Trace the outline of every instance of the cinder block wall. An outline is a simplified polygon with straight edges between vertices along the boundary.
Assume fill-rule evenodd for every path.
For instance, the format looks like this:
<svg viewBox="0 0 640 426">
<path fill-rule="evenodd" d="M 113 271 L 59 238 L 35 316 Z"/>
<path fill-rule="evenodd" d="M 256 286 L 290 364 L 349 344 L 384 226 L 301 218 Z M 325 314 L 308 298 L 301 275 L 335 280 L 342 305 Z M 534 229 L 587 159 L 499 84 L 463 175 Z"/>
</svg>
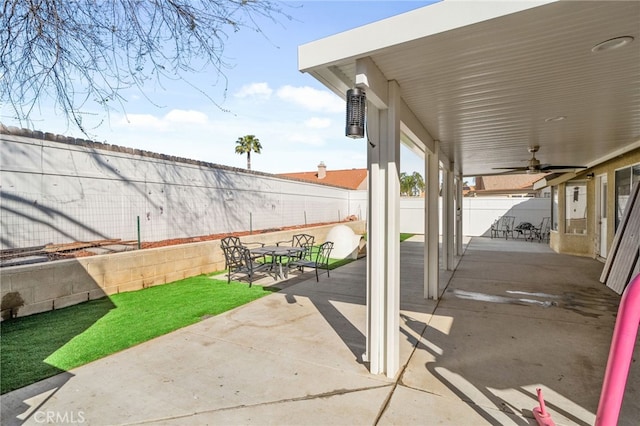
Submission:
<svg viewBox="0 0 640 426">
<path fill-rule="evenodd" d="M 8 249 L 109 239 L 154 241 L 250 230 L 279 229 L 286 226 L 327 223 L 353 216 L 366 221 L 367 192 L 247 170 L 90 141 L 6 127 L 0 125 L 0 232 L 0 249 Z"/>
<path fill-rule="evenodd" d="M 219 240 L 208 241 L 112 254 L 102 255 L 44 263 L 3 268 L 0 274 L 0 285 L 2 301 L 2 318 L 8 318 L 11 300 L 23 300 L 23 306 L 17 307 L 13 313 L 17 316 L 24 316 L 65 307 L 86 301 L 121 292 L 132 291 L 163 284 L 194 276 L 216 272 L 224 269 L 224 259 Z M 242 237 L 241 241 L 258 241 L 270 245 L 280 241 L 290 240 L 294 234 L 307 233 L 315 236 L 316 243 L 324 242 L 328 233 L 335 225 L 326 225 L 317 227 L 273 232 Z M 344 223 L 352 228 L 356 234 L 364 234 L 366 227 L 364 220 Z"/>
</svg>

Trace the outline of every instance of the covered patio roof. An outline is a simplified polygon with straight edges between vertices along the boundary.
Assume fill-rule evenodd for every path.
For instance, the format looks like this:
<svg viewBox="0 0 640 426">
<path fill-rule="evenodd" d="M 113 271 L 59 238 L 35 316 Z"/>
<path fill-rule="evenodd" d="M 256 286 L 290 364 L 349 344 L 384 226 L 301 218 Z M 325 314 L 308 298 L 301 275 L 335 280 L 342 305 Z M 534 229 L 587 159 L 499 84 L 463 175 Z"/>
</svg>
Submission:
<svg viewBox="0 0 640 426">
<path fill-rule="evenodd" d="M 421 156 L 433 141 L 438 141 L 439 159 L 447 164 L 453 163 L 454 173 L 470 176 L 498 173 L 494 168 L 527 165 L 529 146 L 541 147 L 536 156 L 542 164 L 593 166 L 640 146 L 640 1 L 534 1 L 530 2 L 444 1 L 300 46 L 299 51 L 299 70 L 309 73 L 343 98 L 349 88 L 359 86 L 372 89 L 376 82 L 363 80 L 359 67 L 376 68 L 382 81 L 397 81 L 403 103 L 401 140 Z M 381 109 L 385 101 L 376 90 L 367 90 L 368 100 Z M 600 43 L 620 37 L 628 37 L 608 48 L 597 47 Z"/>
<path fill-rule="evenodd" d="M 565 167 L 556 182 L 567 180 L 588 168 L 640 147 L 640 1 L 466 1 L 448 0 L 299 46 L 299 70 L 309 73 L 342 98 L 354 86 L 365 90 L 367 99 L 367 159 L 369 175 L 367 294 L 367 358 L 372 373 L 394 376 L 398 370 L 400 259 L 396 236 L 399 232 L 399 198 L 400 142 L 424 158 L 427 189 L 425 199 L 424 298 L 438 299 L 438 263 L 445 265 L 447 270 L 455 269 L 454 254 L 461 254 L 461 176 L 477 176 L 502 173 L 501 168 L 533 167 L 529 147 L 535 147 L 539 163 Z M 442 203 L 442 251 L 438 251 L 439 213 L 438 205 Z"/>
</svg>

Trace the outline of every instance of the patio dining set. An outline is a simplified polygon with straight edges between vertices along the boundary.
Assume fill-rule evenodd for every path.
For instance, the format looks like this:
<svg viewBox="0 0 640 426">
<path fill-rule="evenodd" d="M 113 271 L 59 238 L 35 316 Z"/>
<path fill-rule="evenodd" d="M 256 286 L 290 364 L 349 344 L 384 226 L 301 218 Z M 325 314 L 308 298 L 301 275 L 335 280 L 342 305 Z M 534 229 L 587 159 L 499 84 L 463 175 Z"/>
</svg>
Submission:
<svg viewBox="0 0 640 426">
<path fill-rule="evenodd" d="M 244 275 L 251 286 L 257 274 L 262 273 L 272 275 L 275 280 L 287 279 L 290 271 L 297 270 L 304 274 L 304 267 L 315 269 L 317 282 L 319 279 L 319 270 L 326 270 L 329 277 L 329 259 L 333 246 L 333 242 L 327 241 L 318 246 L 314 245 L 315 237 L 308 234 L 297 234 L 292 236 L 292 240 L 280 241 L 273 245 L 266 245 L 261 242 L 242 242 L 239 237 L 233 236 L 226 237 L 221 240 L 221 246 L 225 259 L 225 268 L 227 272 L 227 280 L 230 284 L 232 276 L 239 274 Z"/>
<path fill-rule="evenodd" d="M 491 239 L 503 237 L 507 240 L 510 234 L 513 239 L 523 238 L 528 241 L 536 241 L 540 242 L 549 240 L 551 219 L 550 217 L 544 217 L 539 225 L 537 226 L 528 222 L 521 222 L 516 226 L 514 226 L 516 218 L 512 216 L 505 215 L 500 217 L 491 225 L 490 233 Z"/>
</svg>

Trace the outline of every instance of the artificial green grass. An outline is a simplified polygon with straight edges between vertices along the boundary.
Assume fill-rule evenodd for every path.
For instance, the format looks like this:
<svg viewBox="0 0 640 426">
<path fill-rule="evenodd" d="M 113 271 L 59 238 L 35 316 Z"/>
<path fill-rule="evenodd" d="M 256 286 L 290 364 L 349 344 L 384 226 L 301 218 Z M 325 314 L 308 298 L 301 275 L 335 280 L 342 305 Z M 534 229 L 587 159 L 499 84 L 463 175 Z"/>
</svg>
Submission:
<svg viewBox="0 0 640 426">
<path fill-rule="evenodd" d="M 230 286 L 226 281 L 213 279 L 206 276 L 198 276 L 172 283 L 131 292 L 121 293 L 61 309 L 0 322 L 0 394 L 5 393 L 117 352 L 199 321 L 204 317 L 216 315 L 264 296 L 279 289 L 256 286 L 249 287 L 244 283 L 232 282 Z M 330 259 L 330 270 L 349 263 L 354 259 Z"/>
<path fill-rule="evenodd" d="M 206 276 L 198 276 L 172 283 L 132 292 L 121 293 L 62 309 L 0 322 L 0 390 L 2 394 L 98 359 L 194 323 L 207 316 L 216 315 L 264 296 L 275 290 L 248 285 L 211 279 Z"/>
<path fill-rule="evenodd" d="M 416 234 L 410 233 L 400 233 L 400 242 L 402 242 L 415 235 Z M 367 238 L 367 236 L 366 232 L 363 236 L 366 242 Z"/>
</svg>

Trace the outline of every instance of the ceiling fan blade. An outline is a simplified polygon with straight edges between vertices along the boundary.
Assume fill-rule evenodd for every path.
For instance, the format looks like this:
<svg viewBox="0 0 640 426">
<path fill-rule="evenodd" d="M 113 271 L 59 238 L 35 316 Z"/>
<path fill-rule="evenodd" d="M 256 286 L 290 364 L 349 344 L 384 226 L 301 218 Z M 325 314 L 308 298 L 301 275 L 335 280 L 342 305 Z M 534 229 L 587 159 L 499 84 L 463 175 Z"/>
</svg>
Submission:
<svg viewBox="0 0 640 426">
<path fill-rule="evenodd" d="M 538 145 L 531 147 L 528 150 L 532 155 L 528 162 L 528 166 L 502 167 L 494 167 L 493 170 L 507 170 L 504 172 L 498 172 L 495 174 L 517 174 L 524 173 L 533 175 L 534 174 L 542 173 L 546 174 L 552 171 L 571 171 L 577 169 L 585 169 L 588 167 L 584 166 L 562 165 L 543 164 L 536 158 L 535 154 L 539 149 Z"/>
<path fill-rule="evenodd" d="M 526 174 L 530 171 L 528 167 L 506 167 L 502 168 L 491 168 L 496 171 L 493 173 L 487 174 L 490 175 L 498 176 L 507 175 L 519 175 Z"/>
<path fill-rule="evenodd" d="M 544 171 L 549 170 L 553 170 L 572 169 L 577 169 L 581 168 L 583 169 L 588 167 L 584 166 L 564 165 L 556 165 L 544 164 L 546 165 L 541 165 L 540 170 Z"/>
<path fill-rule="evenodd" d="M 482 174 L 484 175 L 481 176 L 494 176 L 517 175 L 523 175 L 527 174 L 529 175 L 531 174 L 528 169 L 506 169 L 494 168 L 495 172 Z M 546 172 L 540 172 L 540 175 L 543 176 L 547 174 Z M 536 172 L 533 173 L 536 174 Z"/>
</svg>

